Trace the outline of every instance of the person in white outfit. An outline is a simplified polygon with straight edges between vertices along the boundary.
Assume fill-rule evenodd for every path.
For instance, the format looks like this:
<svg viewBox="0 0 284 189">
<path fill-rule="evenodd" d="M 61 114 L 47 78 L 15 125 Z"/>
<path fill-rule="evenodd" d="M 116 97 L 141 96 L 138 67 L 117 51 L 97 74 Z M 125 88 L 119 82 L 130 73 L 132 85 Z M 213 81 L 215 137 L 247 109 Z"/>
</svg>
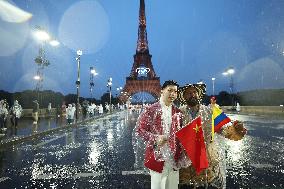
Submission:
<svg viewBox="0 0 284 189">
<path fill-rule="evenodd" d="M 8 115 L 8 111 L 6 107 L 6 103 L 5 105 L 4 100 L 1 100 L 0 103 L 0 127 L 1 127 L 0 129 L 2 130 L 6 130 L 5 125 L 5 121 Z"/>
<path fill-rule="evenodd" d="M 16 101 L 15 99 L 14 104 L 11 108 L 11 121 L 13 125 L 13 126 L 17 127 L 19 118 L 21 117 L 22 112 L 22 108 L 20 104 L 19 104 L 17 100 Z"/>
<path fill-rule="evenodd" d="M 100 104 L 99 109 L 99 113 L 100 115 L 103 114 L 103 108 L 102 104 Z"/>
<path fill-rule="evenodd" d="M 155 103 L 144 110 L 137 120 L 136 130 L 136 135 L 142 138 L 146 144 L 144 164 L 150 171 L 151 179 L 151 189 L 178 189 L 179 179 L 179 168 L 178 164 L 182 155 L 181 145 L 176 138 L 175 133 L 181 126 L 181 117 L 180 110 L 172 102 L 177 98 L 178 84 L 174 81 L 170 80 L 165 82 L 162 87 L 160 101 Z"/>
<path fill-rule="evenodd" d="M 239 103 L 237 103 L 236 110 L 238 113 L 240 112 L 241 108 Z"/>
<path fill-rule="evenodd" d="M 73 105 L 72 107 L 72 104 L 68 104 L 68 108 L 66 110 L 66 116 L 68 124 L 72 124 L 74 120 L 74 116 L 76 109 Z"/>
<path fill-rule="evenodd" d="M 48 109 L 48 115 L 50 116 L 51 115 L 51 111 L 52 107 L 50 102 L 48 105 L 47 111 Z"/>
</svg>

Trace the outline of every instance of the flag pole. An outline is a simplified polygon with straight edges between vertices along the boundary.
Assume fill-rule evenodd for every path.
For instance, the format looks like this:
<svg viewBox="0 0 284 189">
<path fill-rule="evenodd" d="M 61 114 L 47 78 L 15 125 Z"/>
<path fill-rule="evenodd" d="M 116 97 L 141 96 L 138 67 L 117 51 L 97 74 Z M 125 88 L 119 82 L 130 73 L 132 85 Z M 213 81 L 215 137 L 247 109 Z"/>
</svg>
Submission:
<svg viewBox="0 0 284 189">
<path fill-rule="evenodd" d="M 211 118 L 212 122 L 211 129 L 211 142 L 213 142 L 214 138 L 214 131 L 215 133 L 214 128 L 214 118 L 213 113 L 214 107 L 212 107 L 212 113 Z M 213 106 L 215 106 L 214 104 Z"/>
</svg>

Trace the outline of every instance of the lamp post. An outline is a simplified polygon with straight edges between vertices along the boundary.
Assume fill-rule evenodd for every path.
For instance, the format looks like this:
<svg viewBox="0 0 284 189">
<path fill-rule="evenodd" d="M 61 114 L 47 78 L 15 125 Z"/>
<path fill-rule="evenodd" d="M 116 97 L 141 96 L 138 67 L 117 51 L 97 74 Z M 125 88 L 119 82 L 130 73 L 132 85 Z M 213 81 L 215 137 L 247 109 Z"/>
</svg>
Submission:
<svg viewBox="0 0 284 189">
<path fill-rule="evenodd" d="M 80 59 L 82 54 L 82 50 L 77 50 L 77 58 L 76 56 L 77 64 L 77 79 L 76 83 L 77 91 L 77 99 L 76 114 L 76 121 L 78 121 L 79 113 L 79 101 L 80 93 L 79 95 L 80 85 Z"/>
<path fill-rule="evenodd" d="M 37 84 L 36 85 L 37 99 L 39 102 L 39 91 L 40 87 L 38 86 L 40 86 L 40 82 L 41 78 L 39 72 L 36 73 L 38 74 L 33 77 Z"/>
<path fill-rule="evenodd" d="M 118 97 L 118 95 L 122 90 L 123 88 L 121 86 L 116 88 L 117 90 L 116 99 L 118 104 L 119 100 L 120 101 Z M 119 107 L 118 106 L 118 108 L 119 108 Z"/>
<path fill-rule="evenodd" d="M 109 86 L 109 92 L 110 96 L 109 94 L 110 100 L 109 102 L 110 102 L 109 106 L 110 104 L 110 112 L 112 108 L 111 103 L 111 88 L 112 84 L 112 80 L 111 76 L 108 80 L 107 85 L 108 88 Z"/>
<path fill-rule="evenodd" d="M 121 92 L 123 88 L 120 86 L 121 87 L 117 87 L 116 90 L 117 90 L 116 97 L 117 108 L 120 109 L 119 105 L 119 101 L 120 101 L 118 97 L 118 95 L 120 92 L 120 90 Z"/>
<path fill-rule="evenodd" d="M 227 71 L 230 77 L 230 87 L 232 95 L 234 91 L 234 87 L 233 76 L 232 76 L 235 72 L 235 70 L 233 68 L 229 68 Z"/>
<path fill-rule="evenodd" d="M 119 93 L 119 91 L 123 90 L 122 89 L 122 87 L 117 87 L 117 93 Z M 118 94 L 115 95 L 117 96 Z"/>
<path fill-rule="evenodd" d="M 212 95 L 215 96 L 215 79 L 217 79 L 213 77 L 212 80 L 212 93 L 213 91 Z"/>
<path fill-rule="evenodd" d="M 233 95 L 234 89 L 233 75 L 235 72 L 235 70 L 231 67 L 229 68 L 222 73 L 224 76 L 228 76 L 230 77 L 230 81 L 229 85 L 230 91 L 232 98 L 232 106 L 234 106 L 234 95 L 233 97 L 234 93 Z"/>
<path fill-rule="evenodd" d="M 37 65 L 37 75 L 33 78 L 35 79 L 37 83 L 36 82 L 37 99 L 39 103 L 41 102 L 39 98 L 39 92 L 41 88 L 42 90 L 43 84 L 43 73 L 44 67 L 46 67 L 51 63 L 47 60 L 46 56 L 44 46 L 48 41 L 51 46 L 58 46 L 60 43 L 56 40 L 51 38 L 50 34 L 41 27 L 37 26 L 36 25 L 34 32 L 33 30 L 33 34 L 37 41 L 39 41 L 40 45 L 39 50 L 39 55 L 35 58 L 35 62 Z"/>
<path fill-rule="evenodd" d="M 93 96 L 94 81 L 94 76 L 98 75 L 98 74 L 94 68 L 92 67 L 90 67 L 90 95 L 91 101 Z"/>
</svg>

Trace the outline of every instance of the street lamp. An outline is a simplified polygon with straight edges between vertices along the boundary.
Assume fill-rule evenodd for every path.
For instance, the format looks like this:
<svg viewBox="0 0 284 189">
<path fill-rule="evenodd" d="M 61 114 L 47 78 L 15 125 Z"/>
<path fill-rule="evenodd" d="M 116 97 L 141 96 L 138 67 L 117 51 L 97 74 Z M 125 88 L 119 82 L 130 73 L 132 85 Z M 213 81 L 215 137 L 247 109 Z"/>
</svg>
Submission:
<svg viewBox="0 0 284 189">
<path fill-rule="evenodd" d="M 212 92 L 213 92 L 212 94 L 214 97 L 215 93 L 215 79 L 217 79 L 213 77 L 212 80 Z"/>
<path fill-rule="evenodd" d="M 77 99 L 76 114 L 76 121 L 78 121 L 79 113 L 79 101 L 80 93 L 79 95 L 80 83 L 80 58 L 82 54 L 82 50 L 77 50 L 77 58 L 76 56 L 77 64 L 77 79 L 76 83 L 77 91 Z"/>
<path fill-rule="evenodd" d="M 51 39 L 50 38 L 49 34 L 46 31 L 39 27 L 36 27 L 36 30 L 34 31 L 34 35 L 36 39 L 36 40 L 40 42 L 39 51 L 39 55 L 35 58 L 35 62 L 37 65 L 37 75 L 33 77 L 36 81 L 36 85 L 37 97 L 38 102 L 41 103 L 41 101 L 39 98 L 39 92 L 42 87 L 43 83 L 43 73 L 44 67 L 46 67 L 50 64 L 45 55 L 45 51 L 43 47 L 45 42 Z"/>
<path fill-rule="evenodd" d="M 235 70 L 231 67 L 229 68 L 222 73 L 224 76 L 229 76 L 230 78 L 230 83 L 229 85 L 230 91 L 232 98 L 232 106 L 234 106 L 234 95 L 233 97 L 234 88 L 233 75 L 235 72 Z"/>
<path fill-rule="evenodd" d="M 36 40 L 40 42 L 39 53 L 39 55 L 35 58 L 35 62 L 37 65 L 37 74 L 34 78 L 36 81 L 36 88 L 38 101 L 41 102 L 39 99 L 39 92 L 40 90 L 43 86 L 43 73 L 44 67 L 46 67 L 51 63 L 47 60 L 44 48 L 44 45 L 48 42 L 53 46 L 57 46 L 60 44 L 57 40 L 53 39 L 52 38 L 49 33 L 42 28 L 38 26 L 36 26 L 34 32 L 33 30 L 33 34 L 36 39 Z"/>
<path fill-rule="evenodd" d="M 116 108 L 120 109 L 119 104 L 118 106 L 120 99 L 119 101 L 118 94 L 121 93 L 122 91 L 123 87 L 119 86 L 121 87 L 117 87 L 116 90 L 117 90 L 116 97 L 116 101 L 118 104 L 117 103 L 118 107 Z M 120 92 L 120 91 L 121 91 L 121 92 Z"/>
<path fill-rule="evenodd" d="M 223 75 L 226 76 L 230 76 L 230 83 L 229 88 L 230 86 L 230 92 L 233 93 L 234 82 L 233 81 L 233 76 L 232 76 L 235 72 L 236 71 L 232 68 L 228 68 L 224 73 L 223 71 Z"/>
<path fill-rule="evenodd" d="M 35 31 L 33 33 L 36 39 L 40 41 L 41 42 L 50 42 L 48 43 L 52 46 L 58 46 L 60 44 L 58 40 L 57 42 L 57 40 L 52 38 L 50 34 L 41 27 L 40 26 L 36 26 L 35 29 Z"/>
<path fill-rule="evenodd" d="M 34 35 L 38 40 L 43 41 L 49 41 L 50 39 L 50 35 L 42 28 L 38 26 L 36 26 L 36 30 L 34 31 Z"/>
<path fill-rule="evenodd" d="M 42 80 L 41 75 L 40 77 L 39 73 L 36 73 L 38 74 L 33 77 L 37 84 L 36 85 L 37 99 L 39 103 L 39 94 L 40 84 Z"/>
<path fill-rule="evenodd" d="M 90 67 L 91 70 L 90 71 L 93 76 L 99 75 L 98 74 L 94 68 L 92 67 Z"/>
<path fill-rule="evenodd" d="M 124 88 L 120 87 L 117 87 L 117 93 L 119 93 L 119 91 L 120 91 Z"/>
<path fill-rule="evenodd" d="M 118 94 L 122 92 L 122 89 L 124 88 L 120 87 L 115 88 L 117 89 L 116 97 L 117 101 L 119 101 L 118 96 Z M 120 91 L 121 91 L 121 92 L 120 92 Z"/>
<path fill-rule="evenodd" d="M 59 41 L 53 39 L 53 41 L 52 39 L 49 43 L 50 45 L 55 47 L 59 45 L 60 44 Z"/>
<path fill-rule="evenodd" d="M 93 95 L 94 81 L 94 76 L 98 75 L 98 74 L 94 68 L 92 67 L 90 67 L 90 94 L 91 100 Z"/>
<path fill-rule="evenodd" d="M 110 95 L 109 94 L 110 98 L 110 111 L 112 109 L 111 104 L 111 89 L 112 83 L 112 79 L 111 76 L 108 80 L 107 85 L 108 88 L 109 86 L 109 93 Z"/>
<path fill-rule="evenodd" d="M 39 80 L 40 78 L 40 76 L 39 75 L 35 75 L 34 78 L 35 80 Z"/>
</svg>

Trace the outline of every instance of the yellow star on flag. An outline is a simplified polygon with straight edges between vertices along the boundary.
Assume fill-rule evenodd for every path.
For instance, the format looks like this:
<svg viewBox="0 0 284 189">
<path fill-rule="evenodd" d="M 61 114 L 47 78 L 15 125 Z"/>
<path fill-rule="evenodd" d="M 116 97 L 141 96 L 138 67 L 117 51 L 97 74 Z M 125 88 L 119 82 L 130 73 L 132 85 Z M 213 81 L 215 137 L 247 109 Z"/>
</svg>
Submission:
<svg viewBox="0 0 284 189">
<path fill-rule="evenodd" d="M 197 123 L 195 128 L 193 128 L 197 134 L 200 130 L 200 127 L 202 126 L 198 126 Z"/>
</svg>

